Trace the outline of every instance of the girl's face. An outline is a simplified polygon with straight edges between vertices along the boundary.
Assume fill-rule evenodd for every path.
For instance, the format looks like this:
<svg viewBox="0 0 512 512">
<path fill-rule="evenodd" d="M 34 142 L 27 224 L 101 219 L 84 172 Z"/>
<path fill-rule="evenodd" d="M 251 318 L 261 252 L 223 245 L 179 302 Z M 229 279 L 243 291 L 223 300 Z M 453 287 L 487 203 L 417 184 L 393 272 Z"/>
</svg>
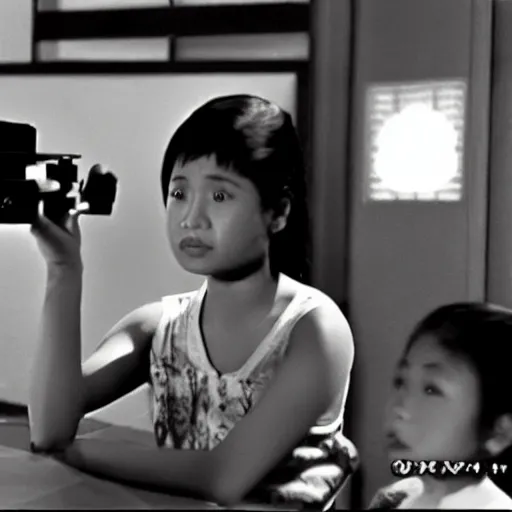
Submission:
<svg viewBox="0 0 512 512">
<path fill-rule="evenodd" d="M 217 276 L 230 275 L 247 268 L 260 268 L 268 261 L 268 227 L 271 220 L 271 213 L 264 213 L 261 208 L 259 194 L 254 184 L 247 178 L 218 166 L 214 156 L 201 158 L 183 165 L 176 164 L 171 175 L 167 208 L 167 230 L 172 250 L 179 264 L 186 270 L 196 274 Z"/>
<path fill-rule="evenodd" d="M 390 460 L 403 459 L 419 461 L 440 460 L 462 461 L 472 459 L 479 450 L 478 421 L 480 406 L 478 377 L 470 365 L 452 356 L 440 346 L 433 336 L 423 336 L 414 343 L 409 352 L 399 365 L 395 377 L 387 414 L 386 427 L 388 456 Z"/>
</svg>

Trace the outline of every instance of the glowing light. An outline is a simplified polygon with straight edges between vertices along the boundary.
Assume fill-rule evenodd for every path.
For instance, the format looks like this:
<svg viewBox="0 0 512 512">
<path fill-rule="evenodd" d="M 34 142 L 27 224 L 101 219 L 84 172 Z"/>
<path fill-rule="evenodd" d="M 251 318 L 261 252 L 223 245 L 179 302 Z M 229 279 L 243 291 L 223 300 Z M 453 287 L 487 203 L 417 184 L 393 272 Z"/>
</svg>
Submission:
<svg viewBox="0 0 512 512">
<path fill-rule="evenodd" d="M 30 180 L 33 179 L 41 179 L 46 178 L 46 166 L 43 162 L 42 164 L 31 165 L 26 167 L 25 172 L 26 170 L 26 179 Z"/>
<path fill-rule="evenodd" d="M 373 85 L 368 89 L 366 116 L 367 135 L 365 139 L 366 159 L 364 197 L 373 201 L 457 201 L 462 198 L 463 186 L 463 161 L 466 81 L 447 81 L 404 82 L 395 84 Z"/>
<path fill-rule="evenodd" d="M 376 139 L 377 150 L 375 156 L 375 173 L 382 181 L 382 187 L 401 193 L 433 193 L 445 187 L 458 173 L 459 157 L 457 150 L 458 135 L 453 125 L 444 114 L 434 111 L 427 105 L 418 103 L 410 105 L 391 117 L 385 122 Z"/>
</svg>

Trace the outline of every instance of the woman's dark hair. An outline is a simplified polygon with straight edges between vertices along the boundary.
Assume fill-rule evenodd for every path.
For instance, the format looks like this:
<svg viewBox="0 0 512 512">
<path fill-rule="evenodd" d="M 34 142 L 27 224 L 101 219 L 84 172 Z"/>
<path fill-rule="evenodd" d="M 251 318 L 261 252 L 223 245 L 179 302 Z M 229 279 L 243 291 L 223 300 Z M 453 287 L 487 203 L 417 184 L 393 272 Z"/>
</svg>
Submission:
<svg viewBox="0 0 512 512">
<path fill-rule="evenodd" d="M 279 214 L 283 198 L 290 198 L 291 206 L 286 227 L 278 233 L 270 235 L 270 268 L 274 276 L 281 272 L 300 281 L 307 281 L 309 273 L 309 220 L 306 198 L 305 169 L 301 147 L 290 115 L 273 103 L 259 97 L 247 95 L 234 95 L 215 98 L 194 111 L 175 132 L 168 145 L 162 165 L 161 182 L 164 205 L 166 205 L 171 174 L 176 163 L 184 164 L 202 157 L 215 156 L 218 165 L 228 170 L 232 170 L 249 179 L 254 183 L 260 195 L 261 205 L 264 210 L 272 209 Z"/>
<path fill-rule="evenodd" d="M 442 348 L 452 355 L 470 364 L 475 370 L 479 378 L 481 411 L 480 412 L 480 433 L 484 436 L 489 433 L 498 418 L 505 414 L 512 414 L 512 360 L 510 356 L 512 345 L 512 311 L 489 303 L 465 302 L 441 306 L 430 313 L 416 326 L 409 338 L 405 351 L 407 353 L 420 338 L 427 335 L 433 336 Z M 494 477 L 490 475 L 507 493 L 512 494 L 512 486 L 508 475 Z M 512 461 L 512 448 L 509 448 L 492 461 L 498 463 L 508 463 Z"/>
</svg>

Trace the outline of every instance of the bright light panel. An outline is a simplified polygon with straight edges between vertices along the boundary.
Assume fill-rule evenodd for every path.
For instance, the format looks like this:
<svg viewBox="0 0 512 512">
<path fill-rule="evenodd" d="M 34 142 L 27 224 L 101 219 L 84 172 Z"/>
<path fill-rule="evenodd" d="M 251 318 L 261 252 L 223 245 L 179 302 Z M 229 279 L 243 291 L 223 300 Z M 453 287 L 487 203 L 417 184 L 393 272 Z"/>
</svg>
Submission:
<svg viewBox="0 0 512 512">
<path fill-rule="evenodd" d="M 375 201 L 461 201 L 463 190 L 463 170 L 464 124 L 466 85 L 463 81 L 443 81 L 371 86 L 367 99 L 366 170 L 365 199 Z"/>
</svg>

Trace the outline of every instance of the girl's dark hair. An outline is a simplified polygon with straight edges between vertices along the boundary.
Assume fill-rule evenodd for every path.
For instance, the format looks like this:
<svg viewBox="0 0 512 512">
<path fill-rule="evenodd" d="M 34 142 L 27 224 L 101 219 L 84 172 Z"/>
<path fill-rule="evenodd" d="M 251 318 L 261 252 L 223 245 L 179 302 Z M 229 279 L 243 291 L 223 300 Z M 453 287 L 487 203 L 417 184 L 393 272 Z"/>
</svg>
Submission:
<svg viewBox="0 0 512 512">
<path fill-rule="evenodd" d="M 270 266 L 273 276 L 281 272 L 304 283 L 309 277 L 309 220 L 306 198 L 305 169 L 301 147 L 290 115 L 273 103 L 259 97 L 247 95 L 235 95 L 215 98 L 207 102 L 188 117 L 172 136 L 164 156 L 161 175 L 161 183 L 164 205 L 166 205 L 171 174 L 176 163 L 184 164 L 202 157 L 215 156 L 218 165 L 226 169 L 232 170 L 249 179 L 254 183 L 259 193 L 263 210 L 272 209 L 279 213 L 282 206 L 282 199 L 288 197 L 292 203 L 286 227 L 278 233 L 270 235 Z"/>
<path fill-rule="evenodd" d="M 489 433 L 498 418 L 505 414 L 512 414 L 512 360 L 510 356 L 512 345 L 512 311 L 489 303 L 466 302 L 445 305 L 434 310 L 418 323 L 409 338 L 405 353 L 424 335 L 432 335 L 444 350 L 470 364 L 476 371 L 479 379 L 481 404 L 479 432 L 484 436 Z M 490 475 L 507 493 L 512 494 L 512 486 L 509 475 L 499 477 Z M 508 448 L 492 462 L 507 463 L 512 462 L 512 448 Z"/>
</svg>

